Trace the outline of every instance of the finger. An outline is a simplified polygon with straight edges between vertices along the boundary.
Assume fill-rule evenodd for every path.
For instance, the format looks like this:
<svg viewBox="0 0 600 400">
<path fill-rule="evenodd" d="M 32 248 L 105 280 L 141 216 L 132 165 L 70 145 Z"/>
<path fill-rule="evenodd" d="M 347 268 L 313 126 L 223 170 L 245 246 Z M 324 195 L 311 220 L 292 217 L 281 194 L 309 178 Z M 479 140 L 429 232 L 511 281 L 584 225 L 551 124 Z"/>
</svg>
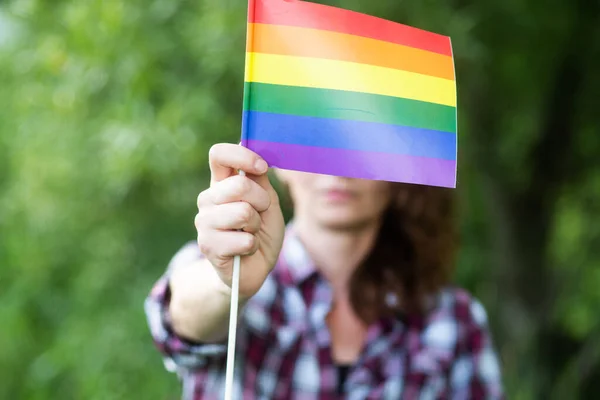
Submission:
<svg viewBox="0 0 600 400">
<path fill-rule="evenodd" d="M 257 175 L 262 175 L 268 171 L 268 166 L 265 160 L 253 151 L 243 146 L 226 143 L 220 143 L 212 146 L 209 152 L 209 164 L 211 172 L 211 183 L 222 181 L 228 177 L 236 175 L 238 170 L 241 170 L 248 174 Z"/>
<path fill-rule="evenodd" d="M 198 201 L 198 208 L 235 202 L 244 202 L 248 203 L 259 212 L 266 211 L 269 207 L 271 202 L 271 198 L 268 192 L 257 183 L 248 177 L 239 175 L 235 175 L 216 183 L 210 188 L 199 194 Z"/>
<path fill-rule="evenodd" d="M 229 203 L 212 207 L 203 212 L 199 212 L 196 217 L 196 226 L 198 230 L 204 229 L 215 230 L 240 230 L 254 234 L 260 230 L 262 222 L 260 215 L 251 205 L 245 202 L 236 202 L 234 203 Z"/>
<path fill-rule="evenodd" d="M 210 235 L 207 236 L 199 234 L 198 242 L 201 252 L 210 259 L 217 259 L 222 260 L 237 256 L 251 255 L 257 251 L 259 244 L 257 237 L 251 233 L 239 231 L 210 231 Z"/>
<path fill-rule="evenodd" d="M 268 192 L 274 191 L 275 190 L 269 178 L 268 174 L 263 174 L 261 175 L 249 175 L 248 178 L 249 179 L 255 182 L 265 190 Z"/>
</svg>

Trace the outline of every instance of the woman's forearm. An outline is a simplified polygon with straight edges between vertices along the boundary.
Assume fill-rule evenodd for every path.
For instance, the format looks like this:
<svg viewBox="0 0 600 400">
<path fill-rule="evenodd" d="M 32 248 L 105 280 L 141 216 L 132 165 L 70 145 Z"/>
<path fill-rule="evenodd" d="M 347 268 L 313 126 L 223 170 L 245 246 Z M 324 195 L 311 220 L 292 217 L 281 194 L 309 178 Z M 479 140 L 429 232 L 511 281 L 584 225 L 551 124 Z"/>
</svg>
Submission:
<svg viewBox="0 0 600 400">
<path fill-rule="evenodd" d="M 180 267 L 173 271 L 170 279 L 171 299 L 169 310 L 173 330 L 180 336 L 197 342 L 210 343 L 221 341 L 226 338 L 228 327 L 231 289 L 221 281 L 208 260 L 203 259 Z"/>
</svg>

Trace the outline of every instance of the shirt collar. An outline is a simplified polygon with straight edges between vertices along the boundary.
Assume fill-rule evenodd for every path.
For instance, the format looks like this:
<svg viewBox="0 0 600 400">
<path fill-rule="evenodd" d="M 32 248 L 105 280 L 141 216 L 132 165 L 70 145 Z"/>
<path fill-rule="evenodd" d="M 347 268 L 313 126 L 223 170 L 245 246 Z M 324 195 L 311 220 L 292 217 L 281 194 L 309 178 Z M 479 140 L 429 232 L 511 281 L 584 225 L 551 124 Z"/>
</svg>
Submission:
<svg viewBox="0 0 600 400">
<path fill-rule="evenodd" d="M 278 263 L 275 269 L 279 271 L 281 277 L 286 284 L 294 286 L 299 286 L 310 278 L 319 273 L 315 263 L 311 258 L 306 248 L 300 239 L 294 226 L 294 222 L 292 219 L 287 225 L 283 244 Z M 439 307 L 440 295 L 437 293 L 430 296 L 426 299 L 426 304 L 427 314 Z M 389 293 L 385 300 L 389 306 L 396 306 L 399 300 L 395 294 Z M 408 317 L 401 313 L 396 317 Z"/>
</svg>

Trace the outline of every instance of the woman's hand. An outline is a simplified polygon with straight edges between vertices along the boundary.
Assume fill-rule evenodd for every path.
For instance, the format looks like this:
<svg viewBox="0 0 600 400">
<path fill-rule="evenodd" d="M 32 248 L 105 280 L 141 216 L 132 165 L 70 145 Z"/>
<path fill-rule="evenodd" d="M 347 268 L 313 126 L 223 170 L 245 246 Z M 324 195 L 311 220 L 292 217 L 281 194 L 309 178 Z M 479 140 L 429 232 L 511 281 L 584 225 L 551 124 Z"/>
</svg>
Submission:
<svg viewBox="0 0 600 400">
<path fill-rule="evenodd" d="M 210 149 L 209 158 L 211 173 L 211 183 L 209 188 L 200 193 L 198 197 L 198 213 L 195 219 L 195 224 L 198 234 L 197 239 L 200 250 L 209 260 L 223 283 L 230 287 L 234 255 L 241 255 L 240 282 L 240 299 L 246 299 L 254 295 L 260 288 L 277 261 L 284 237 L 284 221 L 278 197 L 267 176 L 268 165 L 260 156 L 243 146 L 231 144 L 217 144 Z M 238 175 L 238 170 L 244 171 L 246 176 Z"/>
</svg>

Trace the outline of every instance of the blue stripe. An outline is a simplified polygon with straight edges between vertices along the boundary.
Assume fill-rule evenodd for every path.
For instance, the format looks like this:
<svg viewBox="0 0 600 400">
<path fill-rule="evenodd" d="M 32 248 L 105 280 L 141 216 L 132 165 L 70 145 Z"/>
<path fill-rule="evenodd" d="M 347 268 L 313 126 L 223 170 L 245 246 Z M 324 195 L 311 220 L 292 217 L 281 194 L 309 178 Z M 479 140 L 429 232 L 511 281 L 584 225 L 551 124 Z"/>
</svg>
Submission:
<svg viewBox="0 0 600 400">
<path fill-rule="evenodd" d="M 443 159 L 448 160 L 456 160 L 457 137 L 455 133 L 423 129 L 394 125 L 348 120 L 331 119 L 250 111 L 245 111 L 243 117 L 245 139 L 328 148 L 377 152 Z"/>
</svg>

